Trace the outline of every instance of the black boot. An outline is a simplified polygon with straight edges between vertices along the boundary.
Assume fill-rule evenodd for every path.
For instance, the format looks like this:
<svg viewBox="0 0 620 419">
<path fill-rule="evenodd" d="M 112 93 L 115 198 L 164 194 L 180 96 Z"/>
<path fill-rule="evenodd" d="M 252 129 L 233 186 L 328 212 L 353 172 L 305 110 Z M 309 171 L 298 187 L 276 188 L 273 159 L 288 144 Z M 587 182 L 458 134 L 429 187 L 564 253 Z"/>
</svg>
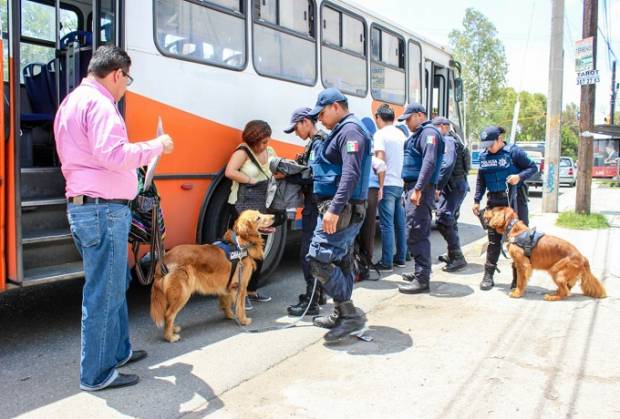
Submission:
<svg viewBox="0 0 620 419">
<path fill-rule="evenodd" d="M 325 305 L 327 302 L 327 297 L 325 292 L 323 289 L 320 285 L 321 284 L 317 284 L 317 291 L 319 295 L 318 304 L 321 305 Z"/>
<path fill-rule="evenodd" d="M 398 285 L 399 292 L 406 294 L 411 294 L 430 293 L 430 286 L 428 281 L 420 281 L 418 277 L 414 275 L 414 278 L 408 284 L 404 284 Z M 403 277 L 404 279 L 404 274 Z"/>
<path fill-rule="evenodd" d="M 493 277 L 496 270 L 496 265 L 487 263 L 485 265 L 485 272 L 482 280 L 480 284 L 480 289 L 485 291 L 489 290 L 494 287 L 494 282 Z"/>
<path fill-rule="evenodd" d="M 459 248 L 455 250 L 449 251 L 449 261 L 446 266 L 442 268 L 443 271 L 448 272 L 454 272 L 462 269 L 467 266 L 467 261 L 466 261 L 462 252 Z"/>
<path fill-rule="evenodd" d="M 320 289 L 317 283 L 317 289 L 314 290 L 314 295 L 312 295 L 313 292 L 313 283 L 307 285 L 306 294 L 299 295 L 299 301 L 297 304 L 289 306 L 287 309 L 289 315 L 298 317 L 303 315 L 305 311 L 306 315 L 311 315 L 315 316 L 319 314 L 319 303 L 318 305 Z M 310 306 L 306 311 L 306 309 L 310 304 Z M 310 300 L 311 295 L 313 300 Z"/>
<path fill-rule="evenodd" d="M 330 329 L 334 328 L 339 317 L 339 309 L 336 305 L 333 310 L 329 315 L 319 316 L 313 318 L 313 325 L 323 328 Z"/>
<path fill-rule="evenodd" d="M 337 306 L 340 314 L 335 325 L 324 337 L 326 341 L 330 342 L 338 340 L 351 335 L 358 335 L 362 333 L 366 330 L 366 319 L 362 312 L 357 310 L 350 300 L 338 304 Z"/>
<path fill-rule="evenodd" d="M 437 257 L 439 261 L 447 264 L 451 262 L 450 261 L 449 253 L 445 253 L 447 254 L 443 254 Z"/>
</svg>

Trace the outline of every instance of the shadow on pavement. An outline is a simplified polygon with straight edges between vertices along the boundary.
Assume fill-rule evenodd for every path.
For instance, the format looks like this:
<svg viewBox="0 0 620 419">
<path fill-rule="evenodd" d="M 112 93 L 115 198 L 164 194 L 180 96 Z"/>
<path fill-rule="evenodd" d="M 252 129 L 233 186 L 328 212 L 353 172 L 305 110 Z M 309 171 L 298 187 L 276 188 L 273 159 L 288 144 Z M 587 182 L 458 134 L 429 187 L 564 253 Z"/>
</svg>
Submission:
<svg viewBox="0 0 620 419">
<path fill-rule="evenodd" d="M 363 341 L 355 337 L 350 337 L 334 343 L 324 343 L 324 347 L 331 350 L 341 351 L 346 352 L 351 355 L 380 355 L 391 354 L 401 352 L 413 346 L 413 341 L 411 336 L 397 329 L 385 326 L 370 326 L 365 335 L 372 337 L 373 341 L 369 342 Z"/>
<path fill-rule="evenodd" d="M 431 290 L 430 295 L 434 297 L 447 298 L 457 298 L 464 297 L 468 295 L 471 295 L 474 291 L 470 286 L 456 283 L 452 283 L 440 281 L 431 281 Z"/>
<path fill-rule="evenodd" d="M 133 417 L 144 417 L 147 411 L 152 411 L 150 407 L 146 412 L 142 405 L 148 404 L 156 405 L 165 401 L 166 407 L 162 406 L 161 412 L 163 416 L 170 412 L 182 413 L 183 405 L 198 397 L 204 400 L 206 404 L 200 409 L 191 413 L 203 416 L 210 414 L 224 407 L 222 400 L 216 396 L 212 388 L 204 381 L 192 373 L 193 366 L 185 363 L 177 363 L 169 365 L 163 365 L 153 369 L 144 368 L 138 372 L 143 381 L 150 381 L 148 394 L 142 393 L 140 402 L 130 402 L 135 395 L 123 390 L 103 391 L 93 394 L 105 400 L 108 406 L 123 414 Z"/>
</svg>

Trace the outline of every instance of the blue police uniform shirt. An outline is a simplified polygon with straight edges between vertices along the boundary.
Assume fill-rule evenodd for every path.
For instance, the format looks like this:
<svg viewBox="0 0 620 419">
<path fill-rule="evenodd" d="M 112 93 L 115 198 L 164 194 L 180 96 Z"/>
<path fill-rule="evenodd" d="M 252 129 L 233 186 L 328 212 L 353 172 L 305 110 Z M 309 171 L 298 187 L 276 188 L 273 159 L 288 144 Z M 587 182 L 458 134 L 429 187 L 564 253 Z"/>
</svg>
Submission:
<svg viewBox="0 0 620 419">
<path fill-rule="evenodd" d="M 416 182 L 415 189 L 420 190 L 429 184 L 436 184 L 439 177 L 439 170 L 442 164 L 445 147 L 443 138 L 437 129 L 432 125 L 431 121 L 424 121 L 404 144 L 405 151 L 403 171 L 402 177 L 405 182 Z"/>
<path fill-rule="evenodd" d="M 457 154 L 455 142 L 457 141 L 454 137 L 447 135 L 442 138 L 444 138 L 445 146 L 445 150 L 443 159 L 440 170 L 438 183 L 437 190 L 442 190 L 448 183 L 452 174 L 453 170 L 455 166 Z"/>
<path fill-rule="evenodd" d="M 323 153 L 314 161 L 313 168 L 315 176 L 314 193 L 320 198 L 333 198 L 328 211 L 336 214 L 340 214 L 345 205 L 353 198 L 363 200 L 367 199 L 370 164 L 370 151 L 371 141 L 366 131 L 361 127 L 361 123 L 350 113 L 334 127 L 327 139 L 322 143 L 323 147 L 318 151 Z M 332 197 L 322 191 L 322 186 L 316 179 L 319 171 L 331 171 L 335 175 L 333 179 L 337 183 L 335 193 Z M 335 167 L 329 168 L 317 167 L 321 157 Z M 361 189 L 362 196 L 354 197 L 355 189 Z M 329 175 L 324 177 L 328 179 Z"/>
<path fill-rule="evenodd" d="M 531 160 L 525 151 L 516 145 L 506 145 L 496 153 L 490 153 L 486 150 L 480 154 L 480 168 L 478 173 L 474 200 L 475 204 L 480 202 L 486 190 L 490 192 L 502 192 L 506 190 L 506 178 L 512 174 L 517 174 L 520 178 L 519 186 L 538 171 L 536 164 Z"/>
</svg>

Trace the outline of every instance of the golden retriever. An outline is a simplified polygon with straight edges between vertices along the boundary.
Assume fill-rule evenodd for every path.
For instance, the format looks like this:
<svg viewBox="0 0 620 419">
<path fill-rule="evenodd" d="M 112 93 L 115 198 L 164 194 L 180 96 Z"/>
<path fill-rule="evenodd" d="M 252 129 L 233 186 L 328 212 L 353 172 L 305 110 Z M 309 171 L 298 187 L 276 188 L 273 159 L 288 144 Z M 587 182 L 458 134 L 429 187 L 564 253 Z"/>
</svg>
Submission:
<svg viewBox="0 0 620 419">
<path fill-rule="evenodd" d="M 241 324 L 248 325 L 252 322 L 245 314 L 245 300 L 247 293 L 247 285 L 256 267 L 256 261 L 263 259 L 264 241 L 260 234 L 273 232 L 274 216 L 262 214 L 253 210 L 247 210 L 242 212 L 233 227 L 239 246 L 247 250 L 247 255 L 238 262 L 235 272 L 231 278 L 232 263 L 228 258 L 224 250 L 215 245 L 180 245 L 173 248 L 165 254 L 164 263 L 168 269 L 166 276 L 156 275 L 151 292 L 151 318 L 160 329 L 164 325 L 164 338 L 171 343 L 180 339 L 179 333 L 182 328 L 174 325 L 175 318 L 194 293 L 219 296 L 219 305 L 227 318 L 234 319 L 231 307 L 236 298 L 236 316 Z M 234 244 L 233 231 L 229 229 L 224 236 L 224 242 Z"/>
<path fill-rule="evenodd" d="M 557 292 L 543 296 L 546 301 L 557 301 L 567 297 L 578 279 L 581 279 L 581 287 L 585 295 L 596 298 L 606 298 L 605 288 L 591 272 L 589 262 L 572 244 L 560 238 L 546 234 L 541 237 L 536 246 L 532 249 L 530 257 L 525 256 L 524 249 L 515 244 L 508 244 L 508 251 L 514 263 L 517 274 L 517 287 L 511 291 L 510 296 L 514 298 L 518 298 L 524 295 L 526 285 L 534 269 L 547 271 L 558 287 Z M 513 220 L 517 221 L 505 239 L 506 244 L 511 237 L 515 237 L 529 229 L 523 222 L 517 220 L 518 215 L 509 207 L 497 207 L 484 211 L 484 218 L 489 227 L 495 229 L 499 234 L 504 234 Z"/>
</svg>

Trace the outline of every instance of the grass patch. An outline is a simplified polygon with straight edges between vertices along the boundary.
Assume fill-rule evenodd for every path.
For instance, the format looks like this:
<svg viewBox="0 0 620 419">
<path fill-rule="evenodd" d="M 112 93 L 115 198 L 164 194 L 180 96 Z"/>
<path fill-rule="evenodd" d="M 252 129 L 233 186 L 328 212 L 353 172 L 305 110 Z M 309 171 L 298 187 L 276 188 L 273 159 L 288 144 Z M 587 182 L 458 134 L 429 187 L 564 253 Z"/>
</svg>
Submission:
<svg viewBox="0 0 620 419">
<path fill-rule="evenodd" d="M 602 214 L 580 214 L 573 212 L 562 212 L 558 217 L 556 223 L 557 226 L 573 229 L 583 230 L 594 229 L 601 229 L 609 227 L 607 220 Z"/>
</svg>

